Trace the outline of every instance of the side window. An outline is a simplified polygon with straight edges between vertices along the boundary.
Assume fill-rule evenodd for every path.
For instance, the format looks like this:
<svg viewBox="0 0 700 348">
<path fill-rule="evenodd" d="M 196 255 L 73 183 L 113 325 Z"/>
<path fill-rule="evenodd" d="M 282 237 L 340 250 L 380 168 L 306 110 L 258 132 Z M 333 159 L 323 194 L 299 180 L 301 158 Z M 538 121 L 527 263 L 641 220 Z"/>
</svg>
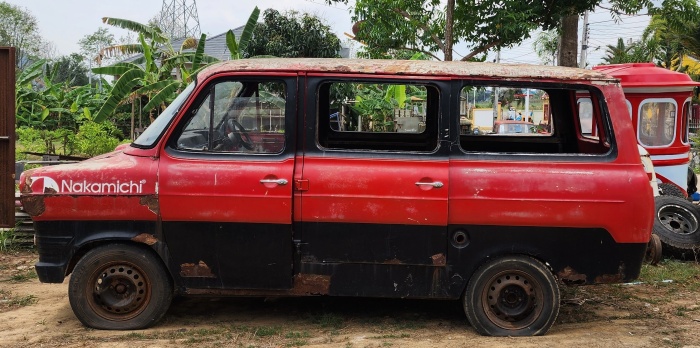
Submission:
<svg viewBox="0 0 700 348">
<path fill-rule="evenodd" d="M 479 153 L 483 152 L 516 154 L 521 153 L 550 154 L 604 154 L 610 152 L 610 146 L 597 128 L 596 118 L 603 114 L 592 96 L 595 91 L 579 87 L 563 88 L 559 86 L 551 88 L 524 86 L 491 86 L 467 85 L 462 88 L 462 95 L 466 96 L 470 93 L 474 94 L 475 107 L 466 114 L 459 114 L 460 132 L 460 146 L 463 151 Z M 471 131 L 464 131 L 462 124 L 471 124 Z M 494 106 L 496 99 L 498 103 Z"/>
<path fill-rule="evenodd" d="M 579 122 L 582 136 L 590 138 L 598 138 L 595 136 L 596 132 L 594 130 L 595 126 L 593 120 L 593 106 L 592 102 L 590 98 L 581 98 L 577 100 L 578 108 Z"/>
<path fill-rule="evenodd" d="M 640 144 L 652 147 L 666 146 L 671 144 L 675 136 L 675 129 L 677 113 L 677 108 L 676 103 L 673 99 L 667 98 L 662 98 L 658 99 L 646 99 L 641 102 L 639 109 L 638 135 Z"/>
<path fill-rule="evenodd" d="M 691 115 L 691 102 L 690 98 L 686 100 L 683 106 L 682 122 L 682 126 L 681 131 L 682 129 L 681 139 L 682 143 L 687 144 L 689 143 L 689 137 L 688 139 L 689 134 L 690 122 L 689 122 Z"/>
<path fill-rule="evenodd" d="M 320 147 L 331 149 L 377 150 L 396 151 L 434 151 L 437 147 L 439 91 L 435 86 L 427 85 L 363 81 L 359 82 L 327 82 L 321 84 L 318 92 L 317 141 Z"/>
<path fill-rule="evenodd" d="M 185 119 L 183 129 L 177 136 L 174 146 L 179 150 L 198 152 L 262 154 L 273 154 L 282 152 L 285 146 L 285 126 L 286 98 L 285 83 L 277 81 L 222 81 L 209 86 L 208 93 L 188 112 L 189 118 Z"/>
</svg>

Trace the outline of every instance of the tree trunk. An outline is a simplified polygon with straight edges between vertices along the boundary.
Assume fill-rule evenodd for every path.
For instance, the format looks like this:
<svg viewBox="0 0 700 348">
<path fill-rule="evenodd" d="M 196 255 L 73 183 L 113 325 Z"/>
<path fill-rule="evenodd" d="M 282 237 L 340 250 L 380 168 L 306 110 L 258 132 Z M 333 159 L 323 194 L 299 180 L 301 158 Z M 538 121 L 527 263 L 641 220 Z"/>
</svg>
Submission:
<svg viewBox="0 0 700 348">
<path fill-rule="evenodd" d="M 446 17 L 445 40 L 445 44 L 444 61 L 453 61 L 453 32 L 454 18 L 455 0 L 448 0 L 447 5 Z"/>
<path fill-rule="evenodd" d="M 559 66 L 576 67 L 578 66 L 578 50 L 578 15 L 576 14 L 565 16 L 562 20 L 561 37 L 560 41 L 559 60 Z"/>
</svg>

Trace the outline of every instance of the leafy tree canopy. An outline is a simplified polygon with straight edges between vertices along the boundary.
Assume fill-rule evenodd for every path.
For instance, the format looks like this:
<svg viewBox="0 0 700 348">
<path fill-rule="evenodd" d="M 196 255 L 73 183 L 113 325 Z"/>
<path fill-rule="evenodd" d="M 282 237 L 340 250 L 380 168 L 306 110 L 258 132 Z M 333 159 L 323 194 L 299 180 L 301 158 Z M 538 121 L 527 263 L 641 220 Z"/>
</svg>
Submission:
<svg viewBox="0 0 700 348">
<path fill-rule="evenodd" d="M 477 55 L 489 50 L 512 46 L 529 37 L 531 32 L 536 29 L 550 30 L 560 27 L 564 18 L 577 15 L 601 6 L 602 0 L 568 0 L 539 2 L 535 1 L 509 0 L 492 1 L 472 0 L 461 1 L 451 0 L 444 1 L 438 0 L 356 0 L 352 19 L 357 22 L 353 29 L 357 40 L 367 45 L 366 50 L 373 56 L 380 56 L 391 50 L 402 49 L 423 52 L 439 59 L 441 54 L 446 60 L 453 60 L 453 44 L 463 42 L 472 52 L 463 52 L 462 60 L 468 60 Z M 630 14 L 639 12 L 646 9 L 649 14 L 655 14 L 664 11 L 669 11 L 679 17 L 686 19 L 697 18 L 700 13 L 696 0 L 665 0 L 659 8 L 650 0 L 612 0 L 607 8 L 613 17 L 618 17 L 625 13 Z M 561 32 L 563 42 L 569 39 L 577 40 L 577 33 Z M 347 3 L 347 0 L 325 0 L 329 3 L 340 2 Z M 676 26 L 684 25 L 677 21 Z"/>
<path fill-rule="evenodd" d="M 84 59 L 81 55 L 74 53 L 69 56 L 64 56 L 59 58 L 48 67 L 52 75 L 52 82 L 57 83 L 61 83 L 65 82 L 69 86 L 82 86 L 88 84 L 88 69 L 84 63 Z"/>
<path fill-rule="evenodd" d="M 27 10 L 17 6 L 2 1 L 0 4 L 0 46 L 14 46 L 17 50 L 16 58 L 17 60 L 17 67 L 20 69 L 28 63 L 30 57 L 40 55 L 40 50 L 42 46 L 42 39 L 39 33 L 38 22 L 34 16 Z"/>
<path fill-rule="evenodd" d="M 244 57 L 266 56 L 287 57 L 311 57 L 328 58 L 337 57 L 341 48 L 339 39 L 323 21 L 316 16 L 306 13 L 302 14 L 294 11 L 283 13 L 273 9 L 268 9 L 263 12 L 263 23 L 258 23 L 255 28 L 251 39 L 246 47 Z"/>
</svg>

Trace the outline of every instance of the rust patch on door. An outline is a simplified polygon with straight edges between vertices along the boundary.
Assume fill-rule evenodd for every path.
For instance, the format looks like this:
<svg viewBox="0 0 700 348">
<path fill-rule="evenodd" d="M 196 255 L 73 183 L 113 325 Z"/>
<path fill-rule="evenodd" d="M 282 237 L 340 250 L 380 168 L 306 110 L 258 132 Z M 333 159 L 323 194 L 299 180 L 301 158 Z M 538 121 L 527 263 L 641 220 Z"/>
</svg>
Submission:
<svg viewBox="0 0 700 348">
<path fill-rule="evenodd" d="M 573 284 L 585 284 L 587 279 L 587 275 L 579 273 L 569 266 L 567 266 L 561 271 L 557 274 L 560 279 L 566 284 L 572 285 Z"/>
<path fill-rule="evenodd" d="M 136 236 L 131 239 L 132 241 L 145 244 L 151 246 L 157 243 L 158 239 L 154 236 L 151 234 L 145 233 L 143 233 Z"/>
<path fill-rule="evenodd" d="M 209 267 L 205 262 L 200 260 L 197 264 L 189 263 L 185 263 L 181 265 L 181 269 L 180 274 L 183 277 L 189 277 L 212 278 L 216 278 Z"/>
<path fill-rule="evenodd" d="M 295 295 L 325 295 L 329 294 L 330 284 L 330 276 L 326 275 L 310 274 L 297 274 L 294 278 L 294 285 L 290 292 Z"/>
<path fill-rule="evenodd" d="M 155 195 L 148 195 L 140 198 L 139 203 L 142 205 L 147 206 L 150 211 L 157 215 L 159 214 L 159 206 L 158 197 Z"/>
<path fill-rule="evenodd" d="M 435 266 L 445 266 L 446 264 L 446 258 L 444 254 L 443 253 L 439 253 L 432 256 L 431 255 L 432 263 Z"/>
</svg>

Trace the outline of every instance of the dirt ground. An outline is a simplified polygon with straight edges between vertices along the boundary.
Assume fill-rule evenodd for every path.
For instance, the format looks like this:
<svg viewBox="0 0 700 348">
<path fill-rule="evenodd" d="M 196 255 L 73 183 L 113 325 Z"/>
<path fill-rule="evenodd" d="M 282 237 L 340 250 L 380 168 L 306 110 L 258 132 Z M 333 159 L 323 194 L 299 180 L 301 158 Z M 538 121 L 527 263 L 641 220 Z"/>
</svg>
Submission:
<svg viewBox="0 0 700 348">
<path fill-rule="evenodd" d="M 315 297 L 310 298 L 259 299 L 179 299 L 174 302 L 163 321 L 151 329 L 139 331 L 104 331 L 88 329 L 82 326 L 72 313 L 67 296 L 67 280 L 62 284 L 40 284 L 33 270 L 37 257 L 35 253 L 25 251 L 0 254 L 0 347 L 169 347 L 191 346 L 202 347 L 513 347 L 700 347 L 700 291 L 694 282 L 646 283 L 642 284 L 594 286 L 562 289 L 562 307 L 557 322 L 546 336 L 525 338 L 495 338 L 478 336 L 468 324 L 457 301 L 428 301 Z M 696 281 L 700 285 L 700 276 L 694 275 Z"/>
</svg>

